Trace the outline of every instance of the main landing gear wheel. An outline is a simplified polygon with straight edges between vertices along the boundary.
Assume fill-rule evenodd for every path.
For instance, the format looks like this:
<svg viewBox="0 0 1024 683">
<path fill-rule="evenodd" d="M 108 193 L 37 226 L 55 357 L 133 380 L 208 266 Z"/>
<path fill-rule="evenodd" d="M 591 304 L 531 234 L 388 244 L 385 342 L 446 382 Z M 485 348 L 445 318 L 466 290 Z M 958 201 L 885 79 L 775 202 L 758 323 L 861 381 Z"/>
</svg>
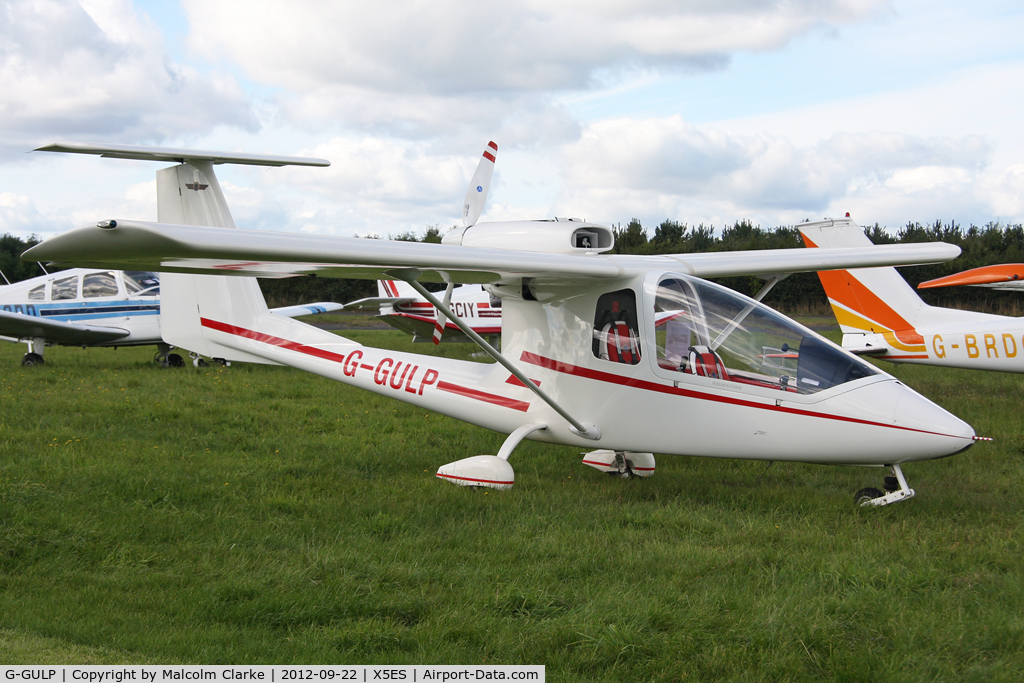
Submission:
<svg viewBox="0 0 1024 683">
<path fill-rule="evenodd" d="M 892 475 L 885 477 L 884 482 L 885 492 L 872 487 L 859 490 L 855 496 L 855 503 L 860 506 L 883 506 L 909 499 L 915 495 L 915 491 L 909 488 L 901 470 L 898 464 L 891 465 Z"/>
<path fill-rule="evenodd" d="M 20 364 L 25 367 L 30 367 L 44 364 L 43 356 L 42 355 L 32 352 L 25 354 Z"/>
<path fill-rule="evenodd" d="M 600 471 L 605 472 L 611 476 L 626 479 L 633 477 L 648 477 L 653 475 L 656 467 L 655 459 L 653 453 L 648 453 L 625 451 L 616 451 L 609 449 L 600 449 L 583 454 L 583 463 Z"/>
<path fill-rule="evenodd" d="M 158 350 L 154 356 L 154 362 L 164 368 L 171 367 L 180 367 L 184 366 L 184 359 L 178 354 L 170 353 L 174 347 L 165 343 L 158 344 Z"/>
</svg>

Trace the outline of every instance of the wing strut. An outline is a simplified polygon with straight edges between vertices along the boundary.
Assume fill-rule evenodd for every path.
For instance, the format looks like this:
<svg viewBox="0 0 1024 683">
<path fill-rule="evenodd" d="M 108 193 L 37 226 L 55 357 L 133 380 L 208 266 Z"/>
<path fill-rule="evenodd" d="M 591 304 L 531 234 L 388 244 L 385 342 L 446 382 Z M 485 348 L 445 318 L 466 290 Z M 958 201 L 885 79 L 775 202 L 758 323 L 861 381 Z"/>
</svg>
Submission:
<svg viewBox="0 0 1024 683">
<path fill-rule="evenodd" d="M 400 269 L 386 272 L 389 277 L 407 282 L 422 296 L 440 311 L 483 350 L 516 377 L 523 385 L 531 390 L 569 423 L 572 432 L 587 439 L 596 440 L 601 439 L 601 429 L 595 425 L 581 423 L 574 418 L 505 357 L 488 343 L 468 325 L 416 280 L 423 274 L 419 269 Z"/>
</svg>

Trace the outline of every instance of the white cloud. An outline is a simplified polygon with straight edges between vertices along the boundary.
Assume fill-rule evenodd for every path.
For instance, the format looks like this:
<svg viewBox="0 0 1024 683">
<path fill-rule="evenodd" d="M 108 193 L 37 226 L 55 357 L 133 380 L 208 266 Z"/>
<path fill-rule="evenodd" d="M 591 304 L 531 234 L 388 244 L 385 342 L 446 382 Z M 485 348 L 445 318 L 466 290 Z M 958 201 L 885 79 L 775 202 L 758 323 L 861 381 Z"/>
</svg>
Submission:
<svg viewBox="0 0 1024 683">
<path fill-rule="evenodd" d="M 91 0 L 82 3 L 60 0 L 7 1 L 0 3 L 0 133 L 0 160 L 10 160 L 39 144 L 62 138 L 116 139 L 120 141 L 156 140 L 190 131 L 204 131 L 223 124 L 254 128 L 256 121 L 239 87 L 230 78 L 215 74 L 200 74 L 195 69 L 171 62 L 163 52 L 162 36 L 154 25 L 136 15 L 130 0 Z"/>
<path fill-rule="evenodd" d="M 993 174 L 990 185 L 990 198 L 993 211 L 997 217 L 1015 217 L 1024 215 L 1024 164 L 1015 164 L 1006 168 L 1000 173 Z"/>
<path fill-rule="evenodd" d="M 469 3 L 462 0 L 399 0 L 383 3 L 253 0 L 242 13 L 232 0 L 182 0 L 190 22 L 189 46 L 205 58 L 239 65 L 252 80 L 279 88 L 280 110 L 288 121 L 305 127 L 335 125 L 386 135 L 417 138 L 507 133 L 506 143 L 519 144 L 529 131 L 533 144 L 564 141 L 579 132 L 575 123 L 549 99 L 557 92 L 592 88 L 597 81 L 643 68 L 676 70 L 721 67 L 733 52 L 777 49 L 795 37 L 817 28 L 859 21 L 885 13 L 889 1 L 736 0 L 720 3 L 645 0 L 631 3 L 570 0 L 511 0 L 499 3 Z"/>
<path fill-rule="evenodd" d="M 45 226 L 45 220 L 29 197 L 9 192 L 2 192 L 0 196 L 0 234 L 7 233 L 26 236 L 33 234 L 39 234 L 43 232 L 40 228 Z"/>
<path fill-rule="evenodd" d="M 820 217 L 851 201 L 872 197 L 874 203 L 927 203 L 931 197 L 960 197 L 977 206 L 974 187 L 983 180 L 990 147 L 980 136 L 924 138 L 900 133 L 840 133 L 810 145 L 797 145 L 787 138 L 769 134 L 739 134 L 689 124 L 678 117 L 663 119 L 602 121 L 588 128 L 578 142 L 567 149 L 566 184 L 581 189 L 564 196 L 559 203 L 565 207 L 569 202 L 587 207 L 591 214 L 646 217 L 648 225 L 664 218 L 729 222 L 741 218 L 765 218 L 770 225 L 787 216 Z"/>
<path fill-rule="evenodd" d="M 808 30 L 821 25 L 854 22 L 879 14 L 889 6 L 886 1 L 736 0 L 716 3 L 645 0 L 628 3 L 573 0 L 511 0 L 499 3 L 471 3 L 460 0 L 396 0 L 384 3 L 251 0 L 243 13 L 231 0 L 184 0 L 192 30 L 191 45 L 211 58 L 224 57 L 243 66 L 253 78 L 301 92 L 338 82 L 383 91 L 450 93 L 496 90 L 531 91 L 587 87 L 594 69 L 627 66 L 640 62 L 683 64 L 740 50 L 775 49 Z"/>
<path fill-rule="evenodd" d="M 1012 87 L 1024 73 L 1014 57 L 1001 62 L 969 61 L 978 36 L 956 37 L 967 17 L 975 34 L 987 26 L 1003 37 L 1013 33 L 1002 6 L 957 10 L 939 22 L 931 5 L 903 0 L 896 15 L 885 0 L 798 0 L 702 2 L 686 0 L 512 0 L 506 3 L 396 0 L 387 4 L 253 1 L 244 8 L 225 0 L 181 0 L 188 23 L 189 66 L 167 56 L 185 51 L 162 41 L 184 32 L 185 21 L 166 34 L 126 0 L 0 0 L 0 156 L 1 192 L 30 201 L 0 210 L 0 231 L 56 233 L 74 223 L 112 216 L 153 217 L 152 164 L 19 153 L 59 138 L 322 156 L 334 161 L 330 169 L 217 168 L 237 222 L 245 227 L 340 234 L 394 233 L 456 223 L 466 183 L 488 138 L 501 146 L 485 220 L 570 215 L 610 223 L 638 217 L 650 226 L 665 218 L 720 225 L 746 217 L 767 226 L 850 211 L 860 220 L 892 225 L 938 217 L 969 221 L 1024 218 L 1024 129 L 1019 126 L 1024 90 Z M 938 68 L 921 78 L 922 46 L 949 45 Z M 858 79 L 849 99 L 837 100 L 838 86 Z M 795 88 L 811 93 L 797 105 L 786 99 Z M 744 119 L 722 119 L 722 111 L 751 112 Z M 702 116 L 687 104 L 708 101 Z"/>
</svg>

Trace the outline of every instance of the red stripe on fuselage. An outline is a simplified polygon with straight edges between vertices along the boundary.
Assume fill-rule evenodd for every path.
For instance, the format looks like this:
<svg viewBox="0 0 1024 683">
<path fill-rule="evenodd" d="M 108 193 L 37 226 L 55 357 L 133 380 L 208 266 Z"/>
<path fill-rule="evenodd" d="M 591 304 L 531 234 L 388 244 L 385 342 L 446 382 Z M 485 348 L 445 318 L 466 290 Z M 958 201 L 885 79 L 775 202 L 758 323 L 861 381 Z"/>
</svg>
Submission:
<svg viewBox="0 0 1024 683">
<path fill-rule="evenodd" d="M 943 436 L 951 435 L 850 417 L 820 413 L 812 411 L 769 404 L 707 393 L 614 374 L 582 367 L 544 357 L 534 353 L 524 351 L 521 355 L 522 361 L 565 374 L 623 386 L 673 395 L 783 413 L 901 430 Z"/>
<path fill-rule="evenodd" d="M 282 348 L 303 353 L 324 359 L 340 363 L 344 361 L 344 355 L 305 345 L 281 338 L 232 325 L 204 318 L 200 318 L 202 326 L 219 331 L 268 344 Z"/>
<path fill-rule="evenodd" d="M 525 412 L 529 409 L 530 403 L 488 393 L 454 384 L 444 381 L 439 381 L 436 385 L 438 389 L 477 400 Z"/>
<path fill-rule="evenodd" d="M 313 356 L 340 363 L 344 361 L 345 355 L 324 350 L 244 328 L 204 318 L 200 318 L 202 326 L 215 330 Z M 525 412 L 529 409 L 530 403 L 489 393 L 441 380 L 437 382 L 436 387 L 441 390 L 465 397 Z M 375 371 L 375 365 L 359 364 L 361 368 L 371 371 Z"/>
</svg>

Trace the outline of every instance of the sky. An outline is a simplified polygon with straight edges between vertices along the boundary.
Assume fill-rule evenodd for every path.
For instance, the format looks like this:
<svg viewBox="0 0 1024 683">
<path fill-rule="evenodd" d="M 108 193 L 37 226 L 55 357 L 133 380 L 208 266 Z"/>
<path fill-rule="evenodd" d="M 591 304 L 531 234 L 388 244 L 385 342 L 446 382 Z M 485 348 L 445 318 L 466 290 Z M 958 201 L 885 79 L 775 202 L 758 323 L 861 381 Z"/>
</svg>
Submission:
<svg viewBox="0 0 1024 683">
<path fill-rule="evenodd" d="M 30 151 L 56 141 L 130 144 L 320 157 L 332 161 L 330 168 L 216 167 L 236 223 L 243 228 L 346 236 L 393 235 L 458 224 L 469 179 L 488 140 L 500 147 L 483 220 L 576 217 L 612 226 L 638 218 L 650 231 L 664 219 L 722 227 L 744 219 L 767 228 L 845 215 L 895 231 L 909 222 L 1024 223 L 1024 4 L 1016 0 L 716 0 L 505 0 L 499 4 L 448 0 L 385 0 L 381 3 L 249 0 L 0 0 L 0 233 L 46 237 L 104 218 L 156 220 L 154 173 L 164 164 Z"/>
</svg>

